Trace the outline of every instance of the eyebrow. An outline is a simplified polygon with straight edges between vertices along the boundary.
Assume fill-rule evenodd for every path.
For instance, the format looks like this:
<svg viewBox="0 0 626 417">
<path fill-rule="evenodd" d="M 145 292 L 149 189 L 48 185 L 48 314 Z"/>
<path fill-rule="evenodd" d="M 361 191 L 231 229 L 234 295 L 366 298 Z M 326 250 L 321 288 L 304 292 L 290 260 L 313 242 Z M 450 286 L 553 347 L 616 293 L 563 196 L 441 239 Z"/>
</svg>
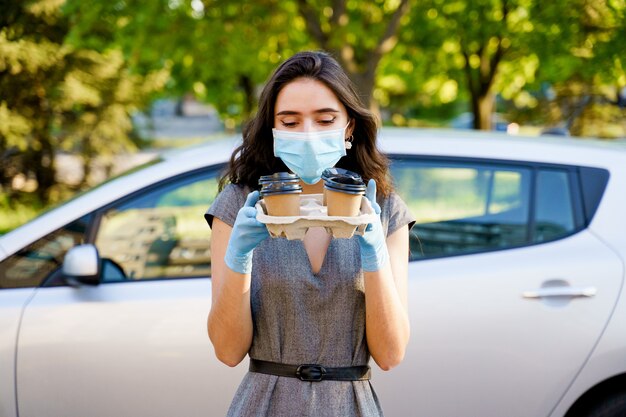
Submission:
<svg viewBox="0 0 626 417">
<path fill-rule="evenodd" d="M 323 108 L 321 109 L 316 110 L 313 112 L 317 114 L 326 113 L 340 113 L 340 111 L 336 109 L 330 108 Z M 276 112 L 276 116 L 287 115 L 297 115 L 301 114 L 300 112 L 288 110 L 284 110 L 277 113 Z"/>
</svg>

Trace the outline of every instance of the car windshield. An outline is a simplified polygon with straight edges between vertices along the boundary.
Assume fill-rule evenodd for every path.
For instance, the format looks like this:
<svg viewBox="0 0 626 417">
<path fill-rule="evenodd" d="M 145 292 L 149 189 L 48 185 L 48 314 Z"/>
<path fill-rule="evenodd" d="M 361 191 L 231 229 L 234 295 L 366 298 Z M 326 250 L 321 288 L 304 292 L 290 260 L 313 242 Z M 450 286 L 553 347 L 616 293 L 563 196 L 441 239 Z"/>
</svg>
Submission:
<svg viewBox="0 0 626 417">
<path fill-rule="evenodd" d="M 95 186 L 78 192 L 68 199 L 62 201 L 47 208 L 37 215 L 36 218 L 37 218 L 51 211 L 67 204 L 71 202 L 85 194 L 93 191 L 113 181 L 126 176 L 150 166 L 155 165 L 163 161 L 163 157 L 157 157 L 149 161 L 129 169 L 111 177 Z"/>
</svg>

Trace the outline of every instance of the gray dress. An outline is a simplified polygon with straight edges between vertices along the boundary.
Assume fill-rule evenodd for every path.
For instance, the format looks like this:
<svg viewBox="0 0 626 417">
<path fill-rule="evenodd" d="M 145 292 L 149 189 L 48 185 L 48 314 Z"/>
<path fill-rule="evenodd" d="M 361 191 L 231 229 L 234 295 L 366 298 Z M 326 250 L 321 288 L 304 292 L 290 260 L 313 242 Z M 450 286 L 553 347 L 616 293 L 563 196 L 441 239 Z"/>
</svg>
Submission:
<svg viewBox="0 0 626 417">
<path fill-rule="evenodd" d="M 314 274 L 302 241 L 273 238 L 266 239 L 254 250 L 251 289 L 251 307 L 254 330 L 249 356 L 256 359 L 287 364 L 318 364 L 329 367 L 342 367 L 368 364 L 370 358 L 366 342 L 364 285 L 357 237 L 349 239 L 332 239 L 319 273 Z M 248 372 L 241 383 L 228 412 L 228 417 L 274 416 L 278 417 L 311 416 L 382 416 L 381 406 L 369 381 L 333 381 L 307 382 L 292 378 Z M 244 204 L 249 189 L 230 184 L 220 193 L 205 215 L 210 225 L 214 216 L 232 226 L 238 211 Z M 403 201 L 394 194 L 380 203 L 383 228 L 388 235 L 404 226 L 411 226 L 414 220 Z"/>
</svg>

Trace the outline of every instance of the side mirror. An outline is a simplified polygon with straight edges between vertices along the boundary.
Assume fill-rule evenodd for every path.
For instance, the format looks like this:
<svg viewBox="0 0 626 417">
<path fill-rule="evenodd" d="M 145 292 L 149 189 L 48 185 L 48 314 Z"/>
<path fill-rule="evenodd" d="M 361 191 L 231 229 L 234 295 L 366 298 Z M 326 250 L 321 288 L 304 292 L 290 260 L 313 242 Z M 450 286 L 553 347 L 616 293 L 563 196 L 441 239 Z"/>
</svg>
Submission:
<svg viewBox="0 0 626 417">
<path fill-rule="evenodd" d="M 62 267 L 63 276 L 66 282 L 71 286 L 90 285 L 97 285 L 100 283 L 101 261 L 96 247 L 91 244 L 84 244 L 73 247 L 69 250 L 65 256 Z"/>
</svg>

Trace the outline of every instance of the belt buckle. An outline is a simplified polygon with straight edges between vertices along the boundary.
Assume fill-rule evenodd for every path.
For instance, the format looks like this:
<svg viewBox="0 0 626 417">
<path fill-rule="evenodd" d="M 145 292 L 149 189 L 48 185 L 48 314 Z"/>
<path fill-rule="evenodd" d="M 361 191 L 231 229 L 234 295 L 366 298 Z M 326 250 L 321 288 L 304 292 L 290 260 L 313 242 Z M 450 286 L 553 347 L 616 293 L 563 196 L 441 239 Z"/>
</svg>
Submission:
<svg viewBox="0 0 626 417">
<path fill-rule="evenodd" d="M 316 382 L 322 381 L 326 373 L 326 369 L 323 366 L 315 364 L 304 364 L 297 367 L 296 375 L 301 381 Z"/>
</svg>

